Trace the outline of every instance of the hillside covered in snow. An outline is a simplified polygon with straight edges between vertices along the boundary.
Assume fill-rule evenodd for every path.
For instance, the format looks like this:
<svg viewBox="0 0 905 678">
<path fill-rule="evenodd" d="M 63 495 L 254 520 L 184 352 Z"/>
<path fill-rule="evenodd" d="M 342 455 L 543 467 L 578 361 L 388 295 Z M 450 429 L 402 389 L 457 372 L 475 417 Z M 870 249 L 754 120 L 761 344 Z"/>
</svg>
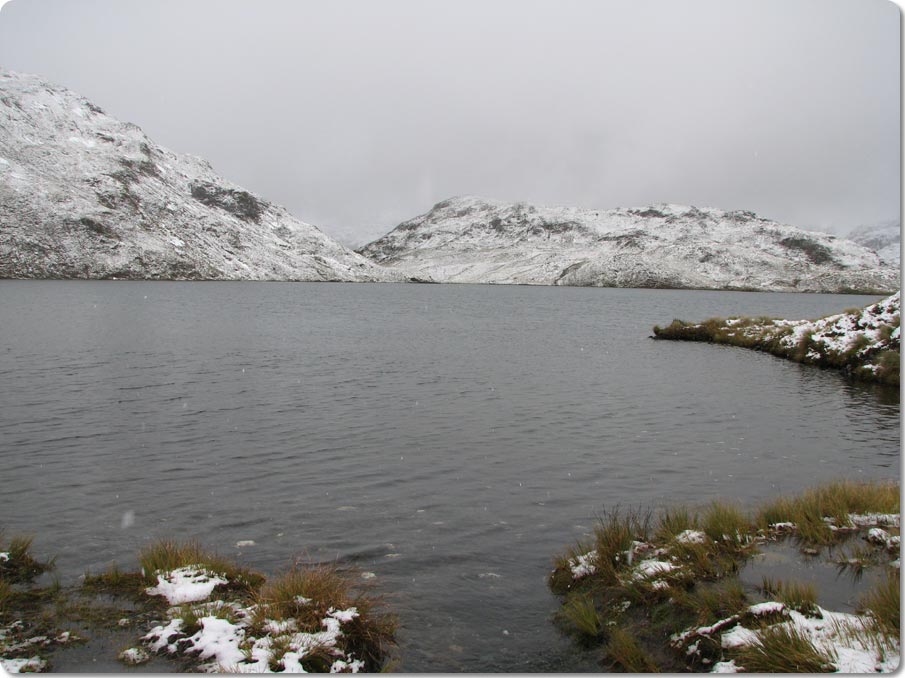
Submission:
<svg viewBox="0 0 905 678">
<path fill-rule="evenodd" d="M 429 212 L 405 222 L 386 235 L 357 251 L 379 263 L 395 268 L 408 277 L 438 282 L 723 289 L 824 292 L 890 292 L 898 287 L 898 268 L 881 261 L 877 254 L 850 241 L 773 222 L 748 211 L 731 211 L 675 205 L 599 210 L 499 202 L 475 197 L 457 197 L 438 203 Z"/>
<path fill-rule="evenodd" d="M 219 177 L 204 159 L 174 153 L 153 143 L 137 126 L 114 119 L 83 97 L 35 77 L 0 70 L 0 278 L 241 279 L 245 280 L 384 281 L 397 276 L 335 242 L 315 227 L 294 218 L 287 211 Z"/>
<path fill-rule="evenodd" d="M 854 242 L 876 252 L 882 260 L 899 267 L 901 257 L 901 228 L 898 221 L 891 221 L 878 224 L 863 226 L 854 229 L 846 236 Z"/>
</svg>

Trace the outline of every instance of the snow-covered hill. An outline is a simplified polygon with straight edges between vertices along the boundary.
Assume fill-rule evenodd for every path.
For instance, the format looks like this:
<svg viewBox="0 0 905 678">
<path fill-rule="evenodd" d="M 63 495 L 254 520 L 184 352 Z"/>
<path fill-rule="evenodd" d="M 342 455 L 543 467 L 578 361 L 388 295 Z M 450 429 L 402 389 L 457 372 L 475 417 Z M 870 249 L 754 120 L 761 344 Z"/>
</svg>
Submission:
<svg viewBox="0 0 905 678">
<path fill-rule="evenodd" d="M 520 203 L 513 204 L 472 197 L 456 197 L 437 204 L 429 212 L 401 224 L 386 235 L 357 251 L 414 278 L 442 282 L 768 290 L 777 291 L 891 291 L 898 288 L 898 268 L 882 263 L 877 254 L 847 240 L 775 223 L 749 212 L 667 205 L 628 209 L 592 210 L 569 207 L 543 207 Z"/>
<path fill-rule="evenodd" d="M 881 259 L 898 267 L 901 259 L 901 227 L 899 221 L 890 221 L 882 223 L 858 227 L 852 230 L 847 237 L 854 242 L 878 253 Z"/>
<path fill-rule="evenodd" d="M 221 178 L 201 158 L 176 154 L 155 144 L 137 126 L 116 120 L 79 95 L 33 76 L 0 71 L 0 277 L 298 280 L 384 281 L 399 277 L 333 241 L 315 227 L 294 218 L 287 211 Z"/>
</svg>

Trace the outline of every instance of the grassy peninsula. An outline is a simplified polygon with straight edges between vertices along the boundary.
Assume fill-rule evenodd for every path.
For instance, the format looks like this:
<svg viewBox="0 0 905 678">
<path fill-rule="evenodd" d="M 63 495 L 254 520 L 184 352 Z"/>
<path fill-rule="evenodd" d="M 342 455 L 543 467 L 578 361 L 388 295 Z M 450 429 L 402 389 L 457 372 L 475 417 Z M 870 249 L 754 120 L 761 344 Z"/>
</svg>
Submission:
<svg viewBox="0 0 905 678">
<path fill-rule="evenodd" d="M 812 321 L 737 317 L 725 319 L 714 318 L 695 324 L 676 319 L 666 327 L 655 326 L 653 330 L 655 339 L 694 341 L 732 345 L 766 352 L 801 363 L 839 369 L 856 379 L 898 385 L 900 378 L 900 292 L 862 309 L 851 309 L 839 314 Z"/>
</svg>

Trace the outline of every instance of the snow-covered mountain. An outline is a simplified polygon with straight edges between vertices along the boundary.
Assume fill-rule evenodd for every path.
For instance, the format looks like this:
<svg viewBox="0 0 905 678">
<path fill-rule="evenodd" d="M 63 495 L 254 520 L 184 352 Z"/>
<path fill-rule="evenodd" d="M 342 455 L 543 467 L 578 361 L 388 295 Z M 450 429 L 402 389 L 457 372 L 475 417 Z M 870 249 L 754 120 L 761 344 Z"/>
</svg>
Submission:
<svg viewBox="0 0 905 678">
<path fill-rule="evenodd" d="M 899 267 L 901 258 L 901 227 L 899 221 L 889 221 L 877 224 L 863 226 L 853 229 L 847 236 L 850 240 L 876 252 L 882 260 Z"/>
<path fill-rule="evenodd" d="M 294 218 L 287 211 L 219 177 L 204 159 L 178 154 L 156 145 L 137 126 L 116 120 L 79 95 L 33 76 L 0 71 L 0 277 L 55 278 L 206 279 L 383 281 L 399 277 L 335 242 L 315 227 Z"/>
<path fill-rule="evenodd" d="M 401 224 L 386 235 L 357 251 L 380 263 L 396 268 L 407 276 L 439 282 L 768 290 L 775 291 L 891 291 L 898 287 L 898 268 L 882 263 L 877 254 L 847 240 L 775 223 L 749 212 L 667 205 L 628 209 L 593 210 L 570 207 L 543 207 L 520 203 L 513 204 L 474 197 L 457 197 L 438 203 L 429 212 Z"/>
</svg>

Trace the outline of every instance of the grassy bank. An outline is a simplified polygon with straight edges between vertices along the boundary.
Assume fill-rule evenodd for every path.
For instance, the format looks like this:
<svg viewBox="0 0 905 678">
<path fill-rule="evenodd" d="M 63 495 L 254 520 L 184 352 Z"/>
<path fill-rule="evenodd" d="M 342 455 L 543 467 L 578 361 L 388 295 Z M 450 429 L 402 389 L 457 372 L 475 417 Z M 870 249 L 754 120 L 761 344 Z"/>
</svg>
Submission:
<svg viewBox="0 0 905 678">
<path fill-rule="evenodd" d="M 862 309 L 852 309 L 840 314 L 813 321 L 760 318 L 715 318 L 695 324 L 676 319 L 666 327 L 654 326 L 653 331 L 656 339 L 710 342 L 737 346 L 766 352 L 801 363 L 839 369 L 856 379 L 899 385 L 900 343 L 900 293 L 896 294 Z"/>
<path fill-rule="evenodd" d="M 844 482 L 822 486 L 796 496 L 775 499 L 749 512 L 729 502 L 714 502 L 698 510 L 680 506 L 657 512 L 611 510 L 600 518 L 591 541 L 577 544 L 557 558 L 548 584 L 564 600 L 555 622 L 584 646 L 600 649 L 603 669 L 633 672 L 680 671 L 812 672 L 817 671 L 866 672 L 894 670 L 899 662 L 899 485 Z M 842 569 L 884 568 L 880 582 L 863 597 L 857 615 L 821 609 L 814 585 L 787 579 L 764 579 L 759 587 L 745 586 L 738 575 L 755 552 L 782 540 L 793 540 L 801 550 L 801 558 L 829 558 Z"/>
<path fill-rule="evenodd" d="M 35 586 L 34 577 L 50 566 L 31 557 L 28 539 L 11 540 L 17 549 L 0 550 L 0 662 L 9 672 L 49 670 L 53 655 L 63 645 L 81 640 L 87 634 L 102 634 L 107 629 L 135 629 L 135 644 L 118 650 L 118 659 L 127 664 L 146 663 L 154 654 L 169 658 L 182 670 L 239 673 L 286 672 L 368 672 L 384 670 L 394 643 L 395 619 L 381 610 L 380 599 L 362 588 L 361 580 L 335 566 L 298 566 L 270 579 L 201 548 L 198 544 L 163 541 L 147 546 L 139 555 L 140 571 L 124 572 L 114 567 L 101 574 L 86 573 L 79 587 Z"/>
</svg>

